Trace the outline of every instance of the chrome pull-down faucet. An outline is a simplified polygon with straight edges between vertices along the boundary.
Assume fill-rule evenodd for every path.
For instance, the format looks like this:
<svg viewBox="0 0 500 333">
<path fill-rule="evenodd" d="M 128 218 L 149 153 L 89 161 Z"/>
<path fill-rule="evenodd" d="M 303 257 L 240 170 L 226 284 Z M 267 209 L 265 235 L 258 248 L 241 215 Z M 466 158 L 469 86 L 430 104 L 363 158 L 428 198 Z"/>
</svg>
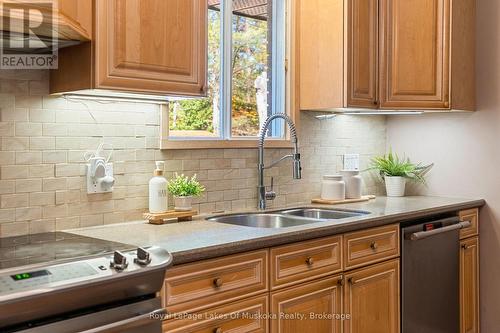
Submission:
<svg viewBox="0 0 500 333">
<path fill-rule="evenodd" d="M 274 200 L 276 194 L 273 190 L 273 182 L 272 180 L 271 190 L 267 192 L 264 182 L 264 170 L 272 167 L 284 160 L 290 158 L 292 161 L 293 179 L 301 179 L 301 166 L 300 155 L 298 151 L 298 140 L 295 125 L 289 116 L 285 114 L 279 113 L 268 117 L 262 127 L 259 135 L 258 172 L 258 208 L 262 210 L 266 209 L 266 200 Z M 264 144 L 267 130 L 272 121 L 279 118 L 284 119 L 290 130 L 291 139 L 294 146 L 294 153 L 292 154 L 286 155 L 266 166 L 264 164 Z"/>
</svg>

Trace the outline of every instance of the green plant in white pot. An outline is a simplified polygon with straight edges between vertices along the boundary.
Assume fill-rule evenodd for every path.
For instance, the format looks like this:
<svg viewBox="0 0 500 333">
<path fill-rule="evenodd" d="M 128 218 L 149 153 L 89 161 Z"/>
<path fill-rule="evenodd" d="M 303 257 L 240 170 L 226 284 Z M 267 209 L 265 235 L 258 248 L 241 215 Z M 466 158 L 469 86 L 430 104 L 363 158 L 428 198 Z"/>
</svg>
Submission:
<svg viewBox="0 0 500 333">
<path fill-rule="evenodd" d="M 173 195 L 174 201 L 175 210 L 180 211 L 187 211 L 192 210 L 192 199 L 201 195 L 206 189 L 198 182 L 196 174 L 190 178 L 181 174 L 180 176 L 176 173 L 174 178 L 168 182 L 168 189 L 169 193 Z"/>
<path fill-rule="evenodd" d="M 392 197 L 399 197 L 404 196 L 406 184 L 407 180 L 419 183 L 425 184 L 425 174 L 432 168 L 433 164 L 424 166 L 421 164 L 412 163 L 409 158 L 401 158 L 396 154 L 389 152 L 387 155 L 379 156 L 372 159 L 369 170 L 377 170 L 379 174 L 385 182 L 387 196 Z"/>
</svg>

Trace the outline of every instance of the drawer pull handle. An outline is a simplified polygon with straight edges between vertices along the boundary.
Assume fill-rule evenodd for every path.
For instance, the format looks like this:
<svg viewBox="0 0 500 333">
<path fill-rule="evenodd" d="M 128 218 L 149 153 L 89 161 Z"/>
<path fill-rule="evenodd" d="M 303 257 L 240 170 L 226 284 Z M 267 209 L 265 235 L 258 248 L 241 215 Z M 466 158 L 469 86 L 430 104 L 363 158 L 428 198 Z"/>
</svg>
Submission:
<svg viewBox="0 0 500 333">
<path fill-rule="evenodd" d="M 308 257 L 305 262 L 307 262 L 305 263 L 309 266 L 312 266 L 314 263 L 314 261 L 312 257 Z"/>
<path fill-rule="evenodd" d="M 370 248 L 373 250 L 375 250 L 379 247 L 378 246 L 377 242 L 373 242 L 370 244 Z"/>
<path fill-rule="evenodd" d="M 223 333 L 222 328 L 219 327 L 213 330 L 215 331 L 212 332 L 217 333 L 222 333 L 222 331 Z"/>
<path fill-rule="evenodd" d="M 218 288 L 222 287 L 223 283 L 222 279 L 218 278 L 215 278 L 213 281 L 214 286 Z"/>
</svg>

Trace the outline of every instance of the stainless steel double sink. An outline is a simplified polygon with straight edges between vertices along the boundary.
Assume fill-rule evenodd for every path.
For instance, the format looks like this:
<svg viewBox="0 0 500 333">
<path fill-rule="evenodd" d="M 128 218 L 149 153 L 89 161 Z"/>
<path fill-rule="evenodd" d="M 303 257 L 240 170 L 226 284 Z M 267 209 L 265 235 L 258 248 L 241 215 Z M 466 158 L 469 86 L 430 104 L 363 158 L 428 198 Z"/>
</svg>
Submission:
<svg viewBox="0 0 500 333">
<path fill-rule="evenodd" d="M 356 211 L 332 209 L 314 208 L 294 208 L 260 213 L 234 214 L 220 216 L 208 218 L 209 221 L 242 226 L 258 228 L 284 228 L 314 223 L 330 221 L 334 220 L 337 221 L 348 218 L 370 214 L 369 212 L 363 211 Z"/>
</svg>

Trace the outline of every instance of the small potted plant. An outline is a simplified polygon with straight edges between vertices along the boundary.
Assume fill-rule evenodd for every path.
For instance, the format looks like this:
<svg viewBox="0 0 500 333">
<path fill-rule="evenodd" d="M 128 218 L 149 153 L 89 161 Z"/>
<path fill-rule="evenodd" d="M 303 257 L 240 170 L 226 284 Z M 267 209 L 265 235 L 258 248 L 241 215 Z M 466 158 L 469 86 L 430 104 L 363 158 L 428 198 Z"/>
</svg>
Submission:
<svg viewBox="0 0 500 333">
<path fill-rule="evenodd" d="M 434 164 L 423 166 L 420 164 L 415 164 L 411 162 L 409 158 L 401 158 L 396 154 L 389 152 L 387 155 L 379 156 L 372 159 L 370 170 L 377 170 L 385 183 L 387 196 L 392 197 L 399 197 L 404 196 L 405 192 L 406 182 L 408 180 L 418 183 L 425 184 L 425 175 Z"/>
<path fill-rule="evenodd" d="M 180 211 L 188 211 L 192 209 L 192 199 L 201 195 L 206 189 L 197 181 L 196 175 L 190 178 L 182 174 L 180 175 L 176 174 L 174 178 L 168 182 L 168 189 L 169 193 L 173 195 L 174 201 L 175 210 Z"/>
</svg>

